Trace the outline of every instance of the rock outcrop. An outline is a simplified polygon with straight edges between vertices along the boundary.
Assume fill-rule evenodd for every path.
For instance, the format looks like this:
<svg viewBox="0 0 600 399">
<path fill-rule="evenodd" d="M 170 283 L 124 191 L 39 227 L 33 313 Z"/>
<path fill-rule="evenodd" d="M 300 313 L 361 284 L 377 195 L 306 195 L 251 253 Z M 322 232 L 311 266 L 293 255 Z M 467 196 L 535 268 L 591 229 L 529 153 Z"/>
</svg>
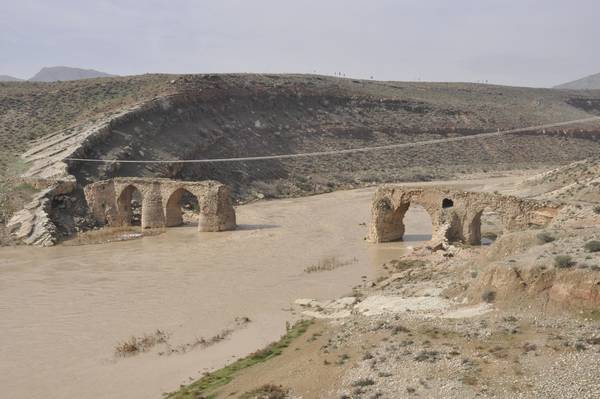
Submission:
<svg viewBox="0 0 600 399">
<path fill-rule="evenodd" d="M 57 227 L 50 216 L 53 197 L 70 193 L 75 189 L 76 183 L 74 179 L 57 181 L 35 194 L 31 202 L 13 216 L 7 224 L 8 231 L 12 238 L 29 245 L 42 246 L 51 246 L 57 243 Z"/>
</svg>

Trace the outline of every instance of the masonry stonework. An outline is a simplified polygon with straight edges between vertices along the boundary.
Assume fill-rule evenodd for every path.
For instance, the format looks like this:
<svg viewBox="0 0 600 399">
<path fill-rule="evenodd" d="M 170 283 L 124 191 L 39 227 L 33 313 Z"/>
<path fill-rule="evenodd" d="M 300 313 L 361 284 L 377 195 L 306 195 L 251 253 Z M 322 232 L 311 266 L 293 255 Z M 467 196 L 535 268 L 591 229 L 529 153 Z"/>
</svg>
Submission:
<svg viewBox="0 0 600 399">
<path fill-rule="evenodd" d="M 415 187 L 396 185 L 385 185 L 378 188 L 373 198 L 368 238 L 372 242 L 385 242 L 403 239 L 405 228 L 403 219 L 411 204 L 421 205 L 430 215 L 433 227 L 432 238 L 433 243 L 461 242 L 466 244 L 477 245 L 481 243 L 481 217 L 485 209 L 494 211 L 501 216 L 504 231 L 513 231 L 545 226 L 552 220 L 561 206 L 551 202 L 525 199 L 493 193 L 461 191 L 442 187 Z"/>
<path fill-rule="evenodd" d="M 136 190 L 140 192 L 142 209 L 141 224 L 142 229 L 177 226 L 183 223 L 180 201 L 184 193 L 188 192 L 197 198 L 200 208 L 198 230 L 209 232 L 231 230 L 236 229 L 236 218 L 234 209 L 231 201 L 230 188 L 214 180 L 195 182 L 150 178 L 117 178 L 96 182 L 86 186 L 84 192 L 91 213 L 99 224 L 111 226 L 122 226 L 130 224 L 132 213 L 131 204 L 133 195 Z"/>
</svg>

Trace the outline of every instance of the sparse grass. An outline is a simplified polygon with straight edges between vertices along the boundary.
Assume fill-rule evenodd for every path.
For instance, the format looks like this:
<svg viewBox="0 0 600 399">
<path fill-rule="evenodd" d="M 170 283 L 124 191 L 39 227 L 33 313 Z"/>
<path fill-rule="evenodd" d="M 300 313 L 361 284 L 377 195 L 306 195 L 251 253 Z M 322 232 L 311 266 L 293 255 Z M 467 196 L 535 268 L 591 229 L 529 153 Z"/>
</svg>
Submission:
<svg viewBox="0 0 600 399">
<path fill-rule="evenodd" d="M 401 325 L 397 325 L 392 327 L 391 332 L 392 335 L 396 335 L 400 333 L 409 333 L 410 331 L 409 329 Z"/>
<path fill-rule="evenodd" d="M 348 354 L 344 353 L 345 354 L 340 355 L 336 361 L 336 364 L 339 365 L 344 365 L 349 359 L 350 361 L 350 357 Z"/>
<path fill-rule="evenodd" d="M 311 273 L 318 272 L 329 271 L 358 262 L 358 259 L 355 257 L 350 260 L 341 261 L 337 258 L 333 256 L 329 256 L 331 257 L 326 257 L 322 259 L 316 264 L 308 267 L 304 269 L 304 273 Z"/>
<path fill-rule="evenodd" d="M 149 350 L 158 344 L 166 343 L 169 335 L 165 332 L 157 329 L 153 334 L 145 334 L 139 337 L 132 336 L 127 340 L 119 343 L 115 348 L 115 354 L 119 356 L 129 356 L 140 353 L 145 352 Z"/>
<path fill-rule="evenodd" d="M 26 166 L 20 158 L 0 152 L 0 224 L 5 224 L 15 212 L 21 208 L 31 197 L 37 190 L 29 184 L 19 181 L 18 176 L 25 171 Z"/>
<path fill-rule="evenodd" d="M 20 183 L 15 186 L 15 189 L 20 191 L 32 193 L 34 193 L 38 190 L 35 187 L 28 183 L 22 182 L 24 183 Z"/>
<path fill-rule="evenodd" d="M 546 232 L 541 232 L 536 235 L 537 240 L 542 244 L 544 244 L 552 242 L 556 240 L 556 238 L 552 235 Z"/>
<path fill-rule="evenodd" d="M 590 240 L 592 241 L 588 241 L 584 246 L 585 250 L 589 252 L 600 252 L 600 241 L 596 240 Z"/>
<path fill-rule="evenodd" d="M 178 391 L 168 395 L 168 399 L 196 399 L 206 396 L 216 389 L 225 385 L 232 381 L 236 374 L 242 370 L 251 367 L 256 364 L 262 363 L 280 355 L 295 339 L 303 335 L 313 322 L 310 320 L 302 320 L 291 326 L 283 337 L 278 341 L 267 346 L 267 347 L 212 373 L 209 373 L 200 379 L 187 386 L 183 387 Z"/>
<path fill-rule="evenodd" d="M 538 349 L 536 344 L 525 342 L 523 345 L 522 349 L 524 353 L 533 352 L 534 352 Z"/>
<path fill-rule="evenodd" d="M 357 380 L 352 383 L 352 386 L 357 387 L 361 387 L 370 386 L 375 384 L 375 382 L 372 378 L 366 377 L 367 378 L 362 378 Z"/>
<path fill-rule="evenodd" d="M 414 360 L 418 362 L 423 362 L 428 361 L 426 362 L 434 363 L 438 361 L 440 357 L 440 353 L 437 351 L 424 350 L 420 352 L 415 356 Z"/>
<path fill-rule="evenodd" d="M 578 316 L 582 319 L 586 319 L 594 321 L 600 321 L 600 310 L 599 310 L 593 309 L 595 310 L 587 311 L 578 314 Z"/>
<path fill-rule="evenodd" d="M 289 389 L 277 385 L 271 384 L 266 384 L 254 390 L 247 392 L 243 394 L 238 398 L 242 399 L 284 399 L 288 397 Z"/>
<path fill-rule="evenodd" d="M 189 343 L 181 344 L 175 347 L 169 347 L 166 354 L 170 355 L 175 353 L 182 354 L 194 349 L 199 346 L 205 348 L 209 347 L 222 341 L 229 337 L 235 330 L 229 329 L 225 329 L 213 336 L 208 339 L 203 338 L 205 337 L 198 338 L 193 341 Z M 158 354 L 164 354 L 163 352 Z"/>
<path fill-rule="evenodd" d="M 574 264 L 572 257 L 568 255 L 557 255 L 554 259 L 554 263 L 555 267 L 560 268 L 569 268 L 573 266 Z"/>
<path fill-rule="evenodd" d="M 472 375 L 468 374 L 470 375 L 466 375 L 462 376 L 460 380 L 463 384 L 473 386 L 477 386 L 478 384 L 478 379 L 476 376 Z"/>
</svg>

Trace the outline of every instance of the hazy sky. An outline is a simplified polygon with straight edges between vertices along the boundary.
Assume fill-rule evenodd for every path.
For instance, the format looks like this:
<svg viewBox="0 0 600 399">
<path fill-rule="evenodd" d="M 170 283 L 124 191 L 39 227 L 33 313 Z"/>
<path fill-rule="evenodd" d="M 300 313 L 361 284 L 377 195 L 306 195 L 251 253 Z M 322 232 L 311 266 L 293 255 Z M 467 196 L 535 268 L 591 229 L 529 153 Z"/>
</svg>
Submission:
<svg viewBox="0 0 600 399">
<path fill-rule="evenodd" d="M 192 73 L 211 72 L 290 72 L 331 74 L 341 71 L 348 76 L 389 80 L 464 81 L 487 80 L 491 83 L 536 86 L 550 86 L 600 71 L 600 0 L 324 0 L 163 0 L 0 0 L 0 74 L 29 78 L 43 66 L 63 65 L 90 68 L 121 75 L 151 72 Z"/>
</svg>

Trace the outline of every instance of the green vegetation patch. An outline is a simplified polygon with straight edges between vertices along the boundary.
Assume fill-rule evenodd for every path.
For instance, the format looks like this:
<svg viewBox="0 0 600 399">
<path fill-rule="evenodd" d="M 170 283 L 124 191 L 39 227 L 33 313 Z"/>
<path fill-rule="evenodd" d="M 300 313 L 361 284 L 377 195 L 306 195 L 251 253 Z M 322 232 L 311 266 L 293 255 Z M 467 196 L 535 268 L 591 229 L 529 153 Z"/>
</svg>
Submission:
<svg viewBox="0 0 600 399">
<path fill-rule="evenodd" d="M 280 340 L 269 345 L 263 349 L 255 352 L 248 356 L 212 373 L 207 374 L 200 379 L 167 396 L 170 399 L 195 399 L 204 397 L 208 398 L 215 397 L 208 394 L 218 388 L 230 383 L 238 372 L 255 365 L 269 360 L 279 355 L 297 338 L 303 335 L 314 321 L 310 320 L 301 320 L 289 328 L 286 333 Z"/>
</svg>

